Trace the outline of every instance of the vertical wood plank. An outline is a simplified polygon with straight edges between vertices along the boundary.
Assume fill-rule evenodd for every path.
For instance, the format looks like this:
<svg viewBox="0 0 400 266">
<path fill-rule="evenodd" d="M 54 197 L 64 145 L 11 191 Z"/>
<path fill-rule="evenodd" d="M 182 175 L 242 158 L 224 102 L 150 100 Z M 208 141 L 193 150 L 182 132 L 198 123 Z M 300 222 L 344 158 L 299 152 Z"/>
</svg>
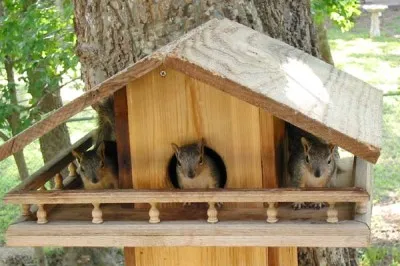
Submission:
<svg viewBox="0 0 400 266">
<path fill-rule="evenodd" d="M 118 154 L 119 176 L 119 188 L 133 188 L 132 175 L 131 153 L 130 150 L 129 134 L 128 115 L 127 102 L 126 87 L 114 92 L 114 102 L 115 124 L 115 131 L 117 146 Z"/>
<path fill-rule="evenodd" d="M 279 187 L 280 180 L 283 178 L 283 174 L 285 170 L 284 157 L 285 122 L 277 118 L 261 109 L 260 110 L 260 127 L 261 149 L 263 188 L 275 188 Z M 297 247 L 268 247 L 266 252 L 267 256 L 267 265 L 272 266 L 297 266 Z M 278 220 L 279 218 L 279 208 L 278 210 Z"/>
<path fill-rule="evenodd" d="M 135 188 L 161 188 L 172 187 L 167 178 L 167 164 L 173 153 L 171 142 L 182 145 L 195 141 L 203 137 L 206 141 L 206 145 L 213 149 L 220 154 L 226 164 L 228 177 L 226 188 L 262 188 L 263 184 L 261 168 L 259 108 L 240 100 L 210 86 L 176 71 L 160 67 L 138 80 L 131 82 L 127 88 L 128 115 L 131 153 L 133 184 Z M 262 247 L 193 247 L 189 248 L 181 247 L 147 247 L 143 248 L 135 248 L 136 266 L 162 265 L 169 266 L 187 265 L 189 261 L 193 266 L 214 265 L 256 265 L 265 266 L 267 262 L 267 249 Z M 239 204 L 224 204 L 224 208 L 233 208 L 237 206 L 262 207 L 260 203 L 245 203 Z M 176 204 L 160 204 L 160 212 L 162 217 L 163 208 L 176 206 Z M 165 71 L 166 75 L 160 75 L 160 71 Z M 146 203 L 143 208 L 149 208 Z M 206 223 L 207 213 L 204 217 Z"/>
<path fill-rule="evenodd" d="M 136 259 L 135 250 L 137 250 L 133 247 L 124 247 L 124 251 L 125 263 L 126 266 L 136 266 Z"/>
<path fill-rule="evenodd" d="M 115 133 L 117 145 L 118 154 L 119 176 L 118 180 L 119 184 L 119 188 L 133 188 L 132 175 L 132 170 L 129 134 L 128 114 L 127 101 L 126 87 L 114 92 L 114 103 L 115 125 Z M 135 251 L 135 247 L 124 247 L 124 251 L 125 263 L 126 266 L 136 266 Z M 121 206 L 128 208 L 133 208 L 135 204 L 124 204 Z"/>
<path fill-rule="evenodd" d="M 371 225 L 372 203 L 372 181 L 373 169 L 372 164 L 363 159 L 359 157 L 354 157 L 354 185 L 357 187 L 364 188 L 370 195 L 370 199 L 367 204 L 365 213 L 357 213 L 357 205 L 355 212 L 355 220 L 363 222 L 370 227 Z"/>
<path fill-rule="evenodd" d="M 265 266 L 266 257 L 265 248 L 245 247 L 234 247 L 230 248 L 224 247 L 150 247 L 148 248 L 136 248 L 137 265 L 144 266 L 156 265 L 169 266 L 197 266 L 195 265 L 204 266 L 241 266 L 245 265 L 258 266 Z"/>
</svg>

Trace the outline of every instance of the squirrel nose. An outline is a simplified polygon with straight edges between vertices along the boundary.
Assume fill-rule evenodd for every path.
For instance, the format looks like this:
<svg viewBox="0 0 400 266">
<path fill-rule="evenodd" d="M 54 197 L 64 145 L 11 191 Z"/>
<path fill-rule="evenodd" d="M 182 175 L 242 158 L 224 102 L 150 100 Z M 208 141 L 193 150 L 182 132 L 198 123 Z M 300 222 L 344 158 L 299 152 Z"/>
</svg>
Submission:
<svg viewBox="0 0 400 266">
<path fill-rule="evenodd" d="M 317 169 L 314 174 L 315 176 L 315 177 L 319 178 L 321 175 L 320 171 L 321 170 Z"/>
<path fill-rule="evenodd" d="M 195 173 L 191 171 L 188 173 L 188 177 L 190 178 L 194 178 L 195 177 Z"/>
</svg>

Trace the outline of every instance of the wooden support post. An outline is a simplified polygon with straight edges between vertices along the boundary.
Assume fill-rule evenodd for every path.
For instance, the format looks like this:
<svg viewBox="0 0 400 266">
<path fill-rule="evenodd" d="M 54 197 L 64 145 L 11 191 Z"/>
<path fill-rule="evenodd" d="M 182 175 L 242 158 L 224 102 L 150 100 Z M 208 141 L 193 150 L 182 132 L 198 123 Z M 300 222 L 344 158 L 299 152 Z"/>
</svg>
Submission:
<svg viewBox="0 0 400 266">
<path fill-rule="evenodd" d="M 117 145 L 118 155 L 119 174 L 118 181 L 119 188 L 124 189 L 128 189 L 133 188 L 132 166 L 131 157 L 129 129 L 128 117 L 127 94 L 127 87 L 122 88 L 114 93 L 114 103 L 115 125 L 115 133 Z M 136 265 L 135 252 L 135 247 L 124 247 L 125 265 L 130 266 Z M 124 208 L 134 208 L 134 204 L 122 204 L 121 206 Z"/>
<path fill-rule="evenodd" d="M 209 207 L 207 211 L 208 218 L 207 221 L 209 223 L 217 223 L 218 221 L 217 215 L 218 213 L 214 202 L 210 202 L 208 203 Z"/>
<path fill-rule="evenodd" d="M 129 131 L 127 100 L 126 89 L 125 87 L 114 93 L 114 102 L 115 124 L 115 131 L 117 146 L 118 154 L 119 176 L 119 188 L 133 188 L 132 175 L 131 154 L 130 150 Z"/>
<path fill-rule="evenodd" d="M 94 209 L 93 207 L 92 214 L 92 223 L 98 224 L 103 223 L 102 214 L 102 210 L 100 208 L 100 203 L 93 203 Z"/>
<path fill-rule="evenodd" d="M 27 217 L 29 217 L 31 215 L 30 206 L 29 204 L 21 204 L 21 215 Z"/>
<path fill-rule="evenodd" d="M 59 173 L 57 173 L 54 178 L 54 185 L 55 183 L 54 189 L 57 190 L 62 190 L 63 188 L 63 178 L 61 174 Z"/>
<path fill-rule="evenodd" d="M 285 166 L 284 154 L 285 138 L 285 122 L 277 118 L 261 109 L 260 110 L 260 128 L 261 150 L 263 185 L 264 188 L 277 188 L 283 179 L 286 167 Z M 286 247 L 282 248 L 274 247 L 267 247 L 267 260 L 266 265 L 283 266 L 297 266 L 297 247 Z M 273 202 L 268 203 L 267 216 L 267 222 L 277 222 L 278 210 Z"/>
<path fill-rule="evenodd" d="M 47 218 L 47 214 L 43 204 L 38 204 L 37 217 L 37 223 L 40 224 L 44 224 L 48 222 Z"/>
<path fill-rule="evenodd" d="M 333 202 L 328 202 L 329 206 L 329 207 L 327 211 L 327 222 L 330 223 L 337 223 L 338 221 L 338 212 L 336 208 L 335 207 L 335 203 Z"/>
<path fill-rule="evenodd" d="M 372 209 L 372 164 L 358 157 L 354 157 L 354 162 L 353 168 L 354 174 L 354 178 L 355 182 L 354 183 L 355 187 L 363 188 L 368 192 L 370 196 L 370 200 L 362 203 L 356 204 L 355 209 L 355 220 L 362 222 L 370 226 L 371 217 Z"/>
<path fill-rule="evenodd" d="M 277 213 L 278 213 L 274 202 L 270 202 L 268 203 L 267 214 L 267 222 L 270 223 L 276 223 L 278 221 L 277 217 Z"/>
<path fill-rule="evenodd" d="M 160 223 L 159 213 L 160 215 L 160 213 L 158 209 L 157 208 L 157 203 L 153 202 L 149 204 L 151 205 L 151 207 L 149 211 L 149 223 Z"/>
</svg>

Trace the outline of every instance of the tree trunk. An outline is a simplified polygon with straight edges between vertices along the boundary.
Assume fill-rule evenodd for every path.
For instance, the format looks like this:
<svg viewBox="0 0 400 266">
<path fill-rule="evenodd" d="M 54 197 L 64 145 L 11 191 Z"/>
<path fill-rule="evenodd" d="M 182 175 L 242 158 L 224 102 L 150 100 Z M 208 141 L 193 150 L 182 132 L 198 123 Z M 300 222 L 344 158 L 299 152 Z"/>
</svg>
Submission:
<svg viewBox="0 0 400 266">
<path fill-rule="evenodd" d="M 325 24 L 326 23 L 322 21 L 321 23 L 315 23 L 316 25 L 317 36 L 318 46 L 321 56 L 321 59 L 328 63 L 332 65 L 334 65 L 334 63 L 331 52 L 330 46 L 328 41 L 327 30 Z"/>
<path fill-rule="evenodd" d="M 69 133 L 66 124 L 62 124 L 43 136 L 39 139 L 41 152 L 45 163 L 49 161 L 55 157 L 61 150 L 68 148 L 71 144 Z M 47 113 L 57 109 L 62 106 L 62 101 L 61 96 L 59 91 L 57 91 L 52 93 L 48 94 L 43 98 L 38 107 L 41 113 Z"/>
<path fill-rule="evenodd" d="M 10 94 L 10 98 L 11 104 L 17 106 L 18 104 L 15 79 L 14 75 L 13 62 L 12 58 L 6 55 L 4 62 L 7 78 L 7 83 L 8 91 Z M 13 155 L 19 174 L 21 180 L 23 180 L 29 176 L 29 172 L 24 155 L 23 150 L 22 150 L 14 154 Z M 18 112 L 14 111 L 7 119 L 8 122 L 11 129 L 12 135 L 14 136 L 20 132 L 21 128 L 20 122 L 20 118 Z"/>
<path fill-rule="evenodd" d="M 75 29 L 77 36 L 77 51 L 82 67 L 82 76 L 86 85 L 86 90 L 90 88 L 145 56 L 150 54 L 155 50 L 176 39 L 188 31 L 213 18 L 220 18 L 225 17 L 281 40 L 310 54 L 320 58 L 317 41 L 310 10 L 310 0 L 250 0 L 246 1 L 238 0 L 224 1 L 202 0 L 194 1 L 172 0 L 148 1 L 130 0 L 98 1 L 74 0 L 75 10 Z M 307 253 L 311 259 L 304 263 L 301 257 L 303 253 L 299 253 L 300 265 L 320 265 L 319 260 L 323 261 L 322 257 L 327 257 L 326 253 L 321 253 L 315 249 L 308 249 Z M 328 265 L 346 265 L 348 261 L 352 261 L 343 249 L 331 249 L 334 251 L 330 257 L 335 257 L 330 262 L 346 262 L 346 263 L 333 263 Z"/>
</svg>

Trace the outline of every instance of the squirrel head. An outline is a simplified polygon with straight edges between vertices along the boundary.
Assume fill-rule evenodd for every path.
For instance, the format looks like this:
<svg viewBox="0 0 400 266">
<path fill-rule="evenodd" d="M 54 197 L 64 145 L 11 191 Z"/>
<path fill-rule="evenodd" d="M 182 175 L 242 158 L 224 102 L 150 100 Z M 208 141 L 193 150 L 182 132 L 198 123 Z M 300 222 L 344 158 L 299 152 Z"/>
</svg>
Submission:
<svg viewBox="0 0 400 266">
<path fill-rule="evenodd" d="M 89 181 L 95 184 L 100 181 L 101 177 L 101 172 L 104 167 L 105 163 L 105 145 L 103 141 L 97 149 L 89 150 L 84 152 L 80 152 L 75 150 L 72 151 L 73 156 L 77 159 L 78 165 L 77 171 L 81 178 Z"/>
<path fill-rule="evenodd" d="M 323 177 L 330 176 L 335 167 L 335 146 L 331 144 L 327 144 L 314 142 L 312 143 L 304 137 L 302 136 L 301 141 L 304 151 L 304 156 L 305 166 L 312 175 L 317 178 Z"/>
<path fill-rule="evenodd" d="M 187 178 L 195 178 L 201 170 L 204 163 L 204 140 L 202 139 L 196 143 L 190 144 L 183 146 L 179 147 L 179 146 L 173 143 L 171 145 L 174 150 L 177 161 L 177 170 Z"/>
</svg>

